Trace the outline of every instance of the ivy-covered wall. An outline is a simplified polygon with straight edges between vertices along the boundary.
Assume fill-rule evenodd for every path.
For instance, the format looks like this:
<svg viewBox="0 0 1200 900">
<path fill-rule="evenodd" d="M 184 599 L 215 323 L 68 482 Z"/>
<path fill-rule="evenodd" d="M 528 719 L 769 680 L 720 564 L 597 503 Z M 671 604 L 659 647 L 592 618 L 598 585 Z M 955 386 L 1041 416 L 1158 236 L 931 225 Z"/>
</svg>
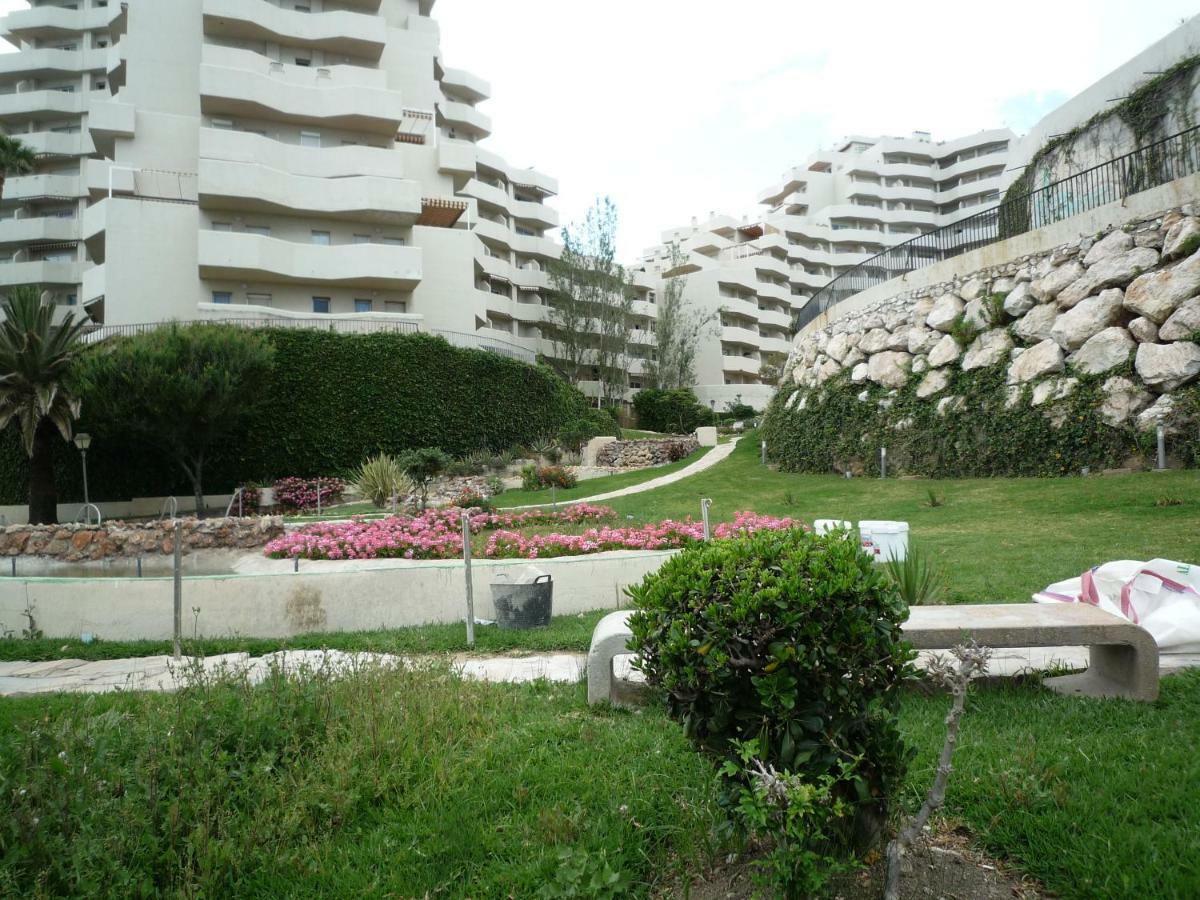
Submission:
<svg viewBox="0 0 1200 900">
<path fill-rule="evenodd" d="M 263 333 L 276 347 L 276 363 L 266 411 L 258 425 L 206 466 L 205 488 L 208 493 L 226 492 L 246 480 L 263 482 L 282 477 L 345 474 L 372 452 L 434 446 L 457 456 L 479 448 L 504 449 L 531 441 L 587 414 L 586 398 L 544 366 L 531 366 L 491 353 L 453 347 L 443 339 L 427 335 L 374 334 L 348 335 L 308 330 L 268 330 Z M 94 500 L 121 500 L 139 496 L 191 494 L 186 480 L 151 448 L 133 445 L 114 446 L 96 440 L 88 454 L 90 496 Z M 18 504 L 27 498 L 27 466 L 13 427 L 0 434 L 0 504 Z M 74 448 L 64 444 L 57 449 L 57 471 L 61 502 L 82 499 L 80 459 Z M 85 396 L 81 429 L 88 428 Z"/>
</svg>

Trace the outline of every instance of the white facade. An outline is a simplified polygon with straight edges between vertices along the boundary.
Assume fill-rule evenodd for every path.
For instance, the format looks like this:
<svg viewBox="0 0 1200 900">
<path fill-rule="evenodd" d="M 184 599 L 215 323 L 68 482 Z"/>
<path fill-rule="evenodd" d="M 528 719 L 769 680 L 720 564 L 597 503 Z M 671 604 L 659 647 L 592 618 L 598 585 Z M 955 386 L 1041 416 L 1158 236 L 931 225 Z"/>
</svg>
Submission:
<svg viewBox="0 0 1200 900">
<path fill-rule="evenodd" d="M 111 325 L 249 314 L 421 321 L 424 330 L 445 331 L 537 349 L 546 265 L 560 250 L 545 234 L 559 223 L 546 202 L 558 190 L 554 178 L 515 167 L 479 146 L 492 127 L 478 107 L 490 91 L 483 79 L 442 64 L 432 0 L 78 0 L 70 5 L 31 0 L 31 7 L 4 18 L 0 30 L 21 52 L 0 57 L 0 125 L 39 151 L 37 173 L 9 179 L 0 213 L 0 285 L 38 283 L 61 303 L 81 305 L 95 322 Z"/>
</svg>

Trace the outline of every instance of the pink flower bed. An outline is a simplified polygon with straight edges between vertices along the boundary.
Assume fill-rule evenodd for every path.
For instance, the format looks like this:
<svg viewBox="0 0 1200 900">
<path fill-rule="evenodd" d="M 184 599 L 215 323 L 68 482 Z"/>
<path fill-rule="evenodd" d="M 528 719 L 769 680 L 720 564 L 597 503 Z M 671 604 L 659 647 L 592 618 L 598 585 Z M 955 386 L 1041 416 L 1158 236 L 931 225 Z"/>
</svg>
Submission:
<svg viewBox="0 0 1200 900">
<path fill-rule="evenodd" d="M 488 513 L 472 509 L 469 523 L 472 533 L 494 529 L 483 555 L 492 558 L 547 558 L 624 549 L 651 550 L 678 548 L 703 539 L 703 525 L 688 518 L 680 522 L 670 520 L 636 527 L 595 526 L 578 535 L 524 535 L 512 529 L 545 524 L 577 524 L 616 518 L 613 509 L 580 503 L 559 511 L 531 511 L 520 513 Z M 409 559 L 461 559 L 460 508 L 431 510 L 419 516 L 313 524 L 267 543 L 264 553 L 271 558 L 346 559 L 404 558 Z M 725 538 L 765 529 L 780 530 L 805 526 L 790 518 L 777 518 L 739 511 L 732 523 L 721 523 L 712 530 L 715 538 Z"/>
<path fill-rule="evenodd" d="M 316 523 L 286 534 L 267 544 L 263 552 L 270 558 L 346 559 L 404 558 L 409 559 L 454 559 L 462 556 L 461 508 L 431 509 L 418 516 L 399 516 L 367 521 L 358 519 L 345 522 Z M 616 518 L 612 508 L 587 504 L 577 504 L 558 511 L 533 510 L 519 513 L 489 513 L 477 509 L 469 510 L 471 533 L 494 529 L 565 523 L 572 524 Z"/>
</svg>

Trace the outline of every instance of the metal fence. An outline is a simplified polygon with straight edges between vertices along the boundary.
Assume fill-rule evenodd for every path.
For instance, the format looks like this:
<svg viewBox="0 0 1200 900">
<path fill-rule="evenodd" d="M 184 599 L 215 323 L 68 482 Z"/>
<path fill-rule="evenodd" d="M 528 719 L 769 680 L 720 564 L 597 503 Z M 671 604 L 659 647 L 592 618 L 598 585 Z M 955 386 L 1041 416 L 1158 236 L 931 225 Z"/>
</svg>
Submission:
<svg viewBox="0 0 1200 900">
<path fill-rule="evenodd" d="M 536 362 L 536 353 L 522 346 L 501 340 L 477 334 L 434 329 L 430 333 L 444 338 L 454 346 L 467 349 L 476 349 L 491 352 L 527 363 L 532 364 Z"/>
<path fill-rule="evenodd" d="M 1042 227 L 1200 171 L 1200 126 L 1196 126 L 988 209 L 885 250 L 840 275 L 815 294 L 794 318 L 793 329 L 798 330 L 838 303 L 865 290 L 915 270 L 1013 236 Z"/>
</svg>

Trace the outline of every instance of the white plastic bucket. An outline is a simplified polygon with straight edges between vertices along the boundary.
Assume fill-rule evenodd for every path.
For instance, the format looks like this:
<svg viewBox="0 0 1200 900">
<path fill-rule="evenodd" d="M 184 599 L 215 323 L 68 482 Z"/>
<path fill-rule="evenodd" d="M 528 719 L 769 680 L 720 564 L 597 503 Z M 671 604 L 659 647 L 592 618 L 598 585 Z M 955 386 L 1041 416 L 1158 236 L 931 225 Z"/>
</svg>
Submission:
<svg viewBox="0 0 1200 900">
<path fill-rule="evenodd" d="M 874 520 L 864 520 L 859 522 L 859 530 L 863 550 L 873 557 L 876 562 L 883 562 L 889 559 L 904 560 L 907 554 L 909 526 L 907 522 Z"/>
<path fill-rule="evenodd" d="M 818 519 L 814 521 L 814 530 L 817 535 L 824 535 L 833 531 L 838 530 L 850 531 L 853 527 L 852 521 L 828 519 Z"/>
</svg>

